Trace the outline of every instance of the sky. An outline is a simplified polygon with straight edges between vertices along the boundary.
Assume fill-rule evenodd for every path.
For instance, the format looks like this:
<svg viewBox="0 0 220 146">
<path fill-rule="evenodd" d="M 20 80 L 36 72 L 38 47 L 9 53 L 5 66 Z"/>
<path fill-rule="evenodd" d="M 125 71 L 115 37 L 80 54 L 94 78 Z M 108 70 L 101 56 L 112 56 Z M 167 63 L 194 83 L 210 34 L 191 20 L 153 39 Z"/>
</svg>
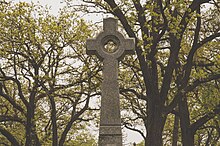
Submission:
<svg viewBox="0 0 220 146">
<path fill-rule="evenodd" d="M 15 2 L 19 2 L 19 1 L 23 2 L 27 2 L 31 3 L 29 2 L 39 3 L 39 4 L 44 6 L 47 5 L 48 7 L 52 7 L 50 8 L 51 10 L 51 14 L 56 15 L 58 14 L 59 9 L 65 6 L 65 3 L 62 3 L 62 0 L 12 0 Z M 139 133 L 131 131 L 132 130 L 125 130 L 127 129 L 123 130 L 123 133 L 126 138 L 125 142 L 126 146 L 131 146 L 133 142 L 137 143 L 141 142 L 143 140 Z M 103 18 L 99 18 L 104 16 L 100 15 L 97 15 L 93 14 L 95 15 L 89 15 L 85 16 L 85 20 L 86 19 L 89 21 L 99 21 Z"/>
</svg>

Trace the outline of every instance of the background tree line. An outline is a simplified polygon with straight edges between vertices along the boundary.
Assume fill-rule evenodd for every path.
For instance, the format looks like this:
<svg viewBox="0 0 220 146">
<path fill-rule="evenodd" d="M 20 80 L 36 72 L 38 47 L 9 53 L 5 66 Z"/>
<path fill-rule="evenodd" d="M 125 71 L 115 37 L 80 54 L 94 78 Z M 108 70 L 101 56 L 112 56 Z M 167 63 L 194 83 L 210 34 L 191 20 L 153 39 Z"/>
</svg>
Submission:
<svg viewBox="0 0 220 146">
<path fill-rule="evenodd" d="M 0 4 L 0 53 L 1 57 L 0 76 L 0 141 L 0 145 L 10 145 L 10 143 L 15 146 L 24 145 L 28 146 L 51 145 L 57 146 L 68 145 L 91 145 L 95 142 L 85 129 L 86 122 L 95 118 L 94 113 L 88 110 L 89 103 L 90 99 L 99 94 L 96 87 L 96 83 L 99 79 L 98 73 L 100 69 L 100 65 L 94 60 L 85 56 L 84 47 L 86 40 L 90 35 L 92 31 L 83 19 L 79 19 L 76 15 L 63 10 L 60 13 L 58 17 L 49 14 L 49 9 L 33 4 L 29 4 L 24 2 L 16 3 L 9 2 Z M 86 115 L 82 116 L 83 112 Z"/>
</svg>

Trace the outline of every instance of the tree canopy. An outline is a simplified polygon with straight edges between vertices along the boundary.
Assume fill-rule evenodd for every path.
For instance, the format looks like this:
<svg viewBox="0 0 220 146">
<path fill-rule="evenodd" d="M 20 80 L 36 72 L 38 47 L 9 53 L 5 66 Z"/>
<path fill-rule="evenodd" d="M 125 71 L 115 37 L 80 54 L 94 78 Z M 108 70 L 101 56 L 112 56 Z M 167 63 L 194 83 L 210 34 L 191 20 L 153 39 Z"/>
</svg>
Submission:
<svg viewBox="0 0 220 146">
<path fill-rule="evenodd" d="M 83 55 L 85 50 L 84 47 L 86 38 L 92 33 L 91 28 L 81 19 L 75 14 L 62 9 L 57 17 L 50 14 L 48 9 L 42 6 L 23 2 L 15 3 L 9 2 L 0 5 L 0 56 L 1 60 L 0 73 L 0 134 L 1 144 L 6 145 L 12 144 L 17 146 L 22 145 L 30 146 L 43 145 L 70 145 L 80 145 L 76 143 L 87 143 L 87 145 L 91 145 L 95 143 L 94 139 L 85 128 L 85 121 L 91 120 L 94 116 L 88 109 L 90 99 L 98 93 L 94 94 L 95 88 L 93 80 L 100 69 L 96 63 L 89 65 L 88 62 L 94 62 L 89 58 Z"/>
</svg>

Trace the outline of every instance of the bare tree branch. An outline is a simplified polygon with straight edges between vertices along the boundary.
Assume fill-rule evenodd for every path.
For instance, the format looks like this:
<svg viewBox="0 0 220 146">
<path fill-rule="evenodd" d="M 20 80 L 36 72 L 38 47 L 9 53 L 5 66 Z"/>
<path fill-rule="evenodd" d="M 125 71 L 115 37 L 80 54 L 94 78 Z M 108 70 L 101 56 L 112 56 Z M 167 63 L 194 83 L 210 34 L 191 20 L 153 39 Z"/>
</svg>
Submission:
<svg viewBox="0 0 220 146">
<path fill-rule="evenodd" d="M 14 136 L 8 131 L 5 129 L 1 127 L 0 128 L 0 133 L 6 137 L 11 143 L 12 145 L 16 146 L 20 146 L 19 142 L 18 142 Z"/>
<path fill-rule="evenodd" d="M 146 138 L 146 137 L 142 131 L 138 129 L 134 128 L 133 128 L 129 126 L 131 124 L 125 123 L 122 124 L 126 127 L 124 128 L 126 128 L 133 131 L 138 132 L 145 140 Z"/>
<path fill-rule="evenodd" d="M 213 111 L 206 114 L 202 117 L 192 124 L 191 123 L 190 127 L 193 132 L 197 132 L 195 131 L 197 130 L 211 119 L 213 118 L 220 113 L 220 104 L 216 106 Z"/>
</svg>

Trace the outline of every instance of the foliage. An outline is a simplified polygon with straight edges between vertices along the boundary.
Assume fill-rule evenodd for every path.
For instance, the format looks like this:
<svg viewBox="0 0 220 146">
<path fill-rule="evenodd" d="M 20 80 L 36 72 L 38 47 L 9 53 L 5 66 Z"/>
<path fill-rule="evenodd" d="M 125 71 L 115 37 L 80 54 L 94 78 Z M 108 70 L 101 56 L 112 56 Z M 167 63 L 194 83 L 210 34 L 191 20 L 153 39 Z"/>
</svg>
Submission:
<svg viewBox="0 0 220 146">
<path fill-rule="evenodd" d="M 91 111 L 87 111 L 90 99 L 97 95 L 97 90 L 96 85 L 100 81 L 96 79 L 100 68 L 95 61 L 85 55 L 85 41 L 90 35 L 92 31 L 83 19 L 78 18 L 78 16 L 65 10 L 61 10 L 58 16 L 50 15 L 48 9 L 38 5 L 22 2 L 16 3 L 8 2 L 0 5 L 0 54 L 1 58 L 0 77 L 0 131 L 2 135 L 0 136 L 1 142 L 9 145 L 9 140 L 12 145 L 24 145 L 28 146 L 37 145 L 63 145 L 65 142 L 70 144 L 82 142 L 81 136 L 90 143 L 94 143 L 94 139 L 89 135 L 84 133 L 89 133 L 85 128 L 86 122 L 94 118 L 94 114 L 87 114 Z M 73 139 L 74 135 L 78 135 L 77 137 Z M 95 62 L 89 65 L 88 62 Z"/>
</svg>

